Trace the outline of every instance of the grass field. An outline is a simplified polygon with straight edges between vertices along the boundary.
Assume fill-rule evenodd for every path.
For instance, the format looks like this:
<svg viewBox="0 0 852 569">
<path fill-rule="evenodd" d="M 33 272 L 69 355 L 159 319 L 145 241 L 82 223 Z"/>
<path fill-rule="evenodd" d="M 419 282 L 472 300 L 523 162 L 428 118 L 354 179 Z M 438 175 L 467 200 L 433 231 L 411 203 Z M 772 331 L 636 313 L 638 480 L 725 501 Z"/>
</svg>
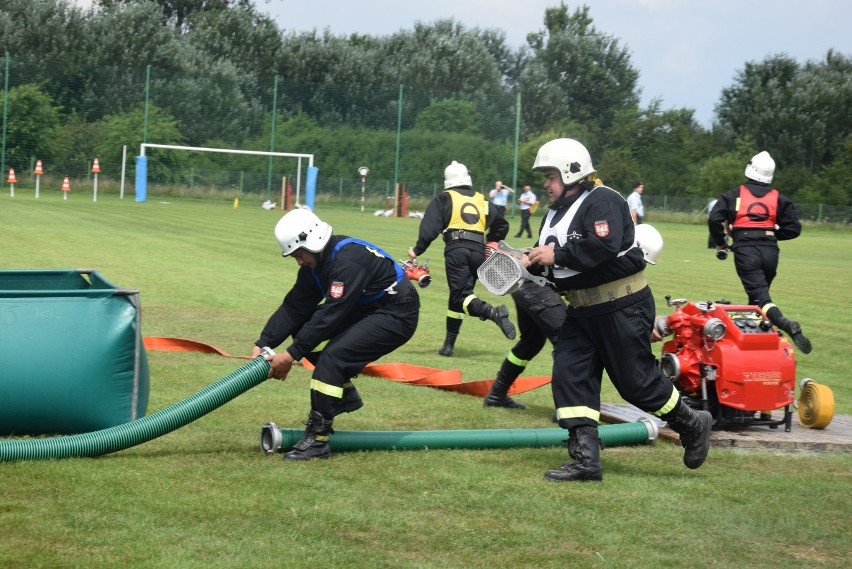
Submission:
<svg viewBox="0 0 852 569">
<path fill-rule="evenodd" d="M 286 427 L 301 427 L 308 410 L 308 372 L 295 368 L 286 383 L 268 381 L 190 425 L 142 445 L 95 459 L 49 460 L 0 464 L 0 567 L 414 567 L 846 567 L 850 558 L 852 458 L 849 454 L 789 454 L 713 449 L 706 465 L 694 472 L 682 467 L 681 448 L 663 440 L 654 446 L 608 448 L 603 453 L 603 484 L 552 484 L 541 479 L 544 470 L 558 466 L 567 456 L 564 448 L 336 453 L 331 460 L 292 465 L 258 451 L 259 428 L 269 420 Z M 282 258 L 271 231 L 280 214 L 244 201 L 236 210 L 230 201 L 150 197 L 143 205 L 105 193 L 94 203 L 81 192 L 63 201 L 56 191 L 36 199 L 16 188 L 16 198 L 0 197 L 1 269 L 94 268 L 118 286 L 141 289 L 144 335 L 189 338 L 214 345 L 232 354 L 247 354 L 263 325 L 293 281 L 296 263 Z M 852 413 L 852 388 L 846 376 L 848 338 L 852 337 L 851 233 L 808 227 L 800 239 L 782 244 L 780 271 L 772 290 L 776 304 L 801 324 L 815 346 L 812 355 L 798 355 L 797 377 L 810 377 L 833 388 L 837 413 Z M 337 418 L 338 430 L 470 429 L 551 427 L 552 402 L 547 387 L 518 396 L 529 408 L 523 412 L 482 408 L 480 399 L 363 376 L 356 381 L 367 405 L 358 412 Z M 492 378 L 510 344 L 491 323 L 470 319 L 464 325 L 452 360 L 435 355 L 443 339 L 446 290 L 440 242 L 427 251 L 434 284 L 421 290 L 422 320 L 413 340 L 383 360 L 462 370 L 465 381 Z M 659 222 L 666 243 L 658 265 L 646 270 L 661 314 L 666 314 L 665 297 L 746 301 L 731 261 L 718 262 L 707 248 L 705 226 Z M 190 353 L 149 352 L 151 383 L 149 414 L 193 394 L 242 365 L 240 360 Z M 326 206 L 318 212 L 341 233 L 372 240 L 400 259 L 417 237 L 417 220 L 384 218 Z M 62 373 L 63 360 L 33 350 L 48 373 Z M 528 368 L 527 375 L 549 375 L 549 357 L 543 353 Z M 621 401 L 608 384 L 603 399 Z"/>
</svg>

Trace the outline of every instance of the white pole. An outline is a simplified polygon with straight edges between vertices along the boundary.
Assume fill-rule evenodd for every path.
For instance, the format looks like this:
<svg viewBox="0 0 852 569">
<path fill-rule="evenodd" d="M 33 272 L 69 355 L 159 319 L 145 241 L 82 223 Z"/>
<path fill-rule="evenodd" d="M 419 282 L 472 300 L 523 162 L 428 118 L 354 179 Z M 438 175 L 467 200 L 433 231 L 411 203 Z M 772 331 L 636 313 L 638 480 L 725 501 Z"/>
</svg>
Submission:
<svg viewBox="0 0 852 569">
<path fill-rule="evenodd" d="M 37 174 L 35 181 L 35 198 L 38 199 L 39 197 L 40 177 L 42 176 L 38 175 Z"/>
<path fill-rule="evenodd" d="M 296 184 L 297 188 L 296 207 L 300 207 L 300 197 L 301 175 L 301 156 L 299 156 L 297 160 L 297 177 Z"/>
<path fill-rule="evenodd" d="M 121 171 L 120 190 L 120 199 L 123 199 L 124 195 L 125 176 L 126 168 L 127 150 L 127 146 L 125 145 L 123 146 L 122 165 Z"/>
<path fill-rule="evenodd" d="M 93 202 L 97 202 L 97 192 L 98 178 L 98 174 L 94 172 L 93 183 Z"/>
</svg>

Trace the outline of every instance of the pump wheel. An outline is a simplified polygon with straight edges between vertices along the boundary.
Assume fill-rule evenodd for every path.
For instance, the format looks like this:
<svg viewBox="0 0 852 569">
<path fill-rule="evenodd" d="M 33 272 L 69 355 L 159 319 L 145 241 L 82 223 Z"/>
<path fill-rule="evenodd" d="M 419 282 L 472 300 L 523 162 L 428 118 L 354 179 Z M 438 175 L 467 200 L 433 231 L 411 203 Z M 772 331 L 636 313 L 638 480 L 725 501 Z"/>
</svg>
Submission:
<svg viewBox="0 0 852 569">
<path fill-rule="evenodd" d="M 797 411 L 800 424 L 808 428 L 823 429 L 828 426 L 834 415 L 834 398 L 832 390 L 827 386 L 818 384 L 810 379 L 803 379 L 801 387 L 801 391 Z"/>
</svg>

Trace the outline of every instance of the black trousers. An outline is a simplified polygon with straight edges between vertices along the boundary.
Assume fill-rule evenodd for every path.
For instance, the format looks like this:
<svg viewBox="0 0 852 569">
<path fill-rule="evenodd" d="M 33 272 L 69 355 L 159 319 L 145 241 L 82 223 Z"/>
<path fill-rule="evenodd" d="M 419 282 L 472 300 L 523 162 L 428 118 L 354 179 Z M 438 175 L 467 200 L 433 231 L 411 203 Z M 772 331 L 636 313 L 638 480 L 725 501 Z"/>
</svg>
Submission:
<svg viewBox="0 0 852 569">
<path fill-rule="evenodd" d="M 519 230 L 515 237 L 521 237 L 525 230 L 527 234 L 527 237 L 532 238 L 532 233 L 530 225 L 530 220 L 531 214 L 529 209 L 521 209 L 521 225 Z"/>
<path fill-rule="evenodd" d="M 390 353 L 407 342 L 414 334 L 418 324 L 420 304 L 418 293 L 414 287 L 409 285 L 403 297 L 383 306 L 367 307 L 344 328 L 331 338 L 323 350 L 308 359 L 316 366 L 312 375 L 311 390 L 311 407 L 326 416 L 332 416 L 332 410 L 341 397 L 344 384 L 360 373 L 366 365 Z"/>
<path fill-rule="evenodd" d="M 520 338 L 511 351 L 518 360 L 530 360 L 542 350 L 548 340 L 555 344 L 566 315 L 566 304 L 555 290 L 548 286 L 541 287 L 531 282 L 526 282 L 511 295 L 515 303 L 517 322 Z"/>
<path fill-rule="evenodd" d="M 769 289 L 776 275 L 779 259 L 779 250 L 776 244 L 760 246 L 746 246 L 735 243 L 733 249 L 736 271 L 739 278 L 749 299 L 749 304 L 761 307 L 770 302 L 771 298 Z"/>
<path fill-rule="evenodd" d="M 568 429 L 581 426 L 597 426 L 599 420 L 602 377 L 605 370 L 621 397 L 641 410 L 651 413 L 667 410 L 677 404 L 677 394 L 672 383 L 663 377 L 650 346 L 650 336 L 655 314 L 654 300 L 650 288 L 646 288 L 625 297 L 587 308 L 568 308 L 555 348 L 552 381 L 552 389 L 560 427 Z"/>
<path fill-rule="evenodd" d="M 445 249 L 445 265 L 447 282 L 449 290 L 448 310 L 452 312 L 464 313 L 464 300 L 472 295 L 477 278 L 477 270 L 485 260 L 484 245 L 472 241 L 464 244 L 448 244 Z"/>
</svg>

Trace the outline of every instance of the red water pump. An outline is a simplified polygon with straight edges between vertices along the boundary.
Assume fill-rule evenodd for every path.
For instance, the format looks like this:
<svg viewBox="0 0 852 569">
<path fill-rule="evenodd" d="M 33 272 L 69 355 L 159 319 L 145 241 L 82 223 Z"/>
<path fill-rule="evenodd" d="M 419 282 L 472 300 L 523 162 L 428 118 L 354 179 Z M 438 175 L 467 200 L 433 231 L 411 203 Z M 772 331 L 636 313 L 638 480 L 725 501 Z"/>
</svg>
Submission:
<svg viewBox="0 0 852 569">
<path fill-rule="evenodd" d="M 417 282 L 420 287 L 423 288 L 427 287 L 431 282 L 430 272 L 428 266 L 428 260 L 420 266 L 415 258 L 407 261 L 399 261 L 407 278 L 412 281 Z"/>
<path fill-rule="evenodd" d="M 687 404 L 694 408 L 707 410 L 713 415 L 716 427 L 766 425 L 773 429 L 784 423 L 786 432 L 791 430 L 792 406 L 795 396 L 795 354 L 792 345 L 773 327 L 757 306 L 737 305 L 711 301 L 691 302 L 684 299 L 672 299 L 667 296 L 667 305 L 676 307 L 673 314 L 656 318 L 655 329 L 663 337 L 674 336 L 663 344 L 660 365 L 663 375 L 673 382 Z M 783 418 L 772 418 L 772 411 L 783 408 Z"/>
</svg>

